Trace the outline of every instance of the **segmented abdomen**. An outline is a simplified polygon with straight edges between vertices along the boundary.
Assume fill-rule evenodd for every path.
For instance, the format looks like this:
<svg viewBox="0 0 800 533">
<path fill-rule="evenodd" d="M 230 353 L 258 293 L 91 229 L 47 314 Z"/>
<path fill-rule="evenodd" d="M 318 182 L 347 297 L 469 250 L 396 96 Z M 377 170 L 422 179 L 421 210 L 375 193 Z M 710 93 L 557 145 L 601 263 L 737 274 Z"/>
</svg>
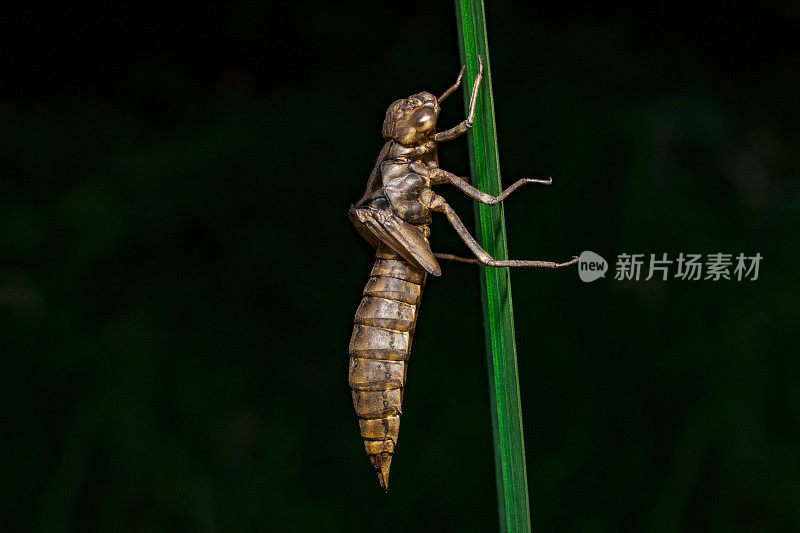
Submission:
<svg viewBox="0 0 800 533">
<path fill-rule="evenodd" d="M 422 291 L 427 273 L 410 263 L 386 246 L 381 245 L 376 252 L 376 260 L 355 317 L 355 323 L 349 347 L 350 358 L 349 381 L 354 405 L 367 453 L 383 488 L 388 489 L 388 477 L 392 456 L 397 442 L 406 369 Z"/>
</svg>

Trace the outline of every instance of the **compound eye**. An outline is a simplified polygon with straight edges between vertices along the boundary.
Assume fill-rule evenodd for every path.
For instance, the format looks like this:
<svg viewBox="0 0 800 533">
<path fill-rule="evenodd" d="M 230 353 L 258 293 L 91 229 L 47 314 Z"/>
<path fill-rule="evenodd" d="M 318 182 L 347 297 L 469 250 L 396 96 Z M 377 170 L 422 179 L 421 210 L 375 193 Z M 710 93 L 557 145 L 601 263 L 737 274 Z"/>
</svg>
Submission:
<svg viewBox="0 0 800 533">
<path fill-rule="evenodd" d="M 412 113 L 412 124 L 415 129 L 420 132 L 429 132 L 436 126 L 437 116 L 433 109 L 429 107 L 420 107 Z"/>
</svg>

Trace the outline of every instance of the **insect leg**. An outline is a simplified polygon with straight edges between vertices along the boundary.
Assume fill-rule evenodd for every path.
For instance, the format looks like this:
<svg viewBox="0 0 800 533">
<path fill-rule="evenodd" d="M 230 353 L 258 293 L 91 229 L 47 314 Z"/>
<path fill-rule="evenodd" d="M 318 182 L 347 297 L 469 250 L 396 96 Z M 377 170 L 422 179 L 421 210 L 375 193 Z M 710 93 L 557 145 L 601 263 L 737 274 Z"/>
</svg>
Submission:
<svg viewBox="0 0 800 533">
<path fill-rule="evenodd" d="M 496 197 L 483 192 L 468 183 L 465 179 L 443 170 L 438 169 L 438 178 L 442 178 L 472 198 L 487 205 L 495 205 L 507 198 L 513 191 L 526 184 L 531 183 L 549 185 L 553 182 L 551 178 L 540 179 L 536 178 L 524 178 L 517 181 Z"/>
<path fill-rule="evenodd" d="M 459 73 L 458 77 L 455 83 L 442 94 L 438 99 L 438 103 L 440 104 L 450 95 L 456 90 L 460 87 L 463 75 L 466 69 L 466 65 L 463 65 Z"/>
<path fill-rule="evenodd" d="M 465 258 L 451 254 L 443 253 L 434 253 L 434 255 L 437 259 L 450 260 L 450 261 L 466 263 L 471 264 L 481 264 L 479 260 L 472 258 Z"/>
<path fill-rule="evenodd" d="M 458 137 L 467 131 L 472 127 L 474 119 L 477 97 L 483 74 L 483 65 L 481 56 L 478 54 L 479 68 L 479 72 L 476 78 L 471 97 L 468 115 L 467 119 L 458 125 L 446 131 L 435 134 L 433 138 L 434 142 L 440 142 L 452 140 Z"/>
<path fill-rule="evenodd" d="M 463 223 L 452 208 L 439 196 L 432 207 L 435 210 L 444 213 L 450 223 L 464 242 L 476 256 L 479 262 L 487 266 L 498 267 L 533 267 L 556 268 L 568 266 L 577 263 L 579 258 L 574 256 L 570 261 L 559 263 L 549 261 L 527 260 L 495 260 L 489 253 L 484 250 L 473 236 L 469 232 Z M 458 260 L 462 258 L 455 259 L 453 256 L 446 259 Z"/>
</svg>

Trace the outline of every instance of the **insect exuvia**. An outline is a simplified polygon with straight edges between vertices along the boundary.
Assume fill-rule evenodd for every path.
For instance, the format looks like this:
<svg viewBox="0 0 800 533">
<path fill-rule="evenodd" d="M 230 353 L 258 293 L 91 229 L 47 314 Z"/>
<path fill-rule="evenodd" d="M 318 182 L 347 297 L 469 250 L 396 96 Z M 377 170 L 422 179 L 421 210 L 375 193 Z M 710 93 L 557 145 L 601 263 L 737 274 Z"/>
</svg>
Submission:
<svg viewBox="0 0 800 533">
<path fill-rule="evenodd" d="M 482 59 L 478 55 L 479 69 L 471 96 L 468 117 L 452 129 L 437 133 L 436 125 L 442 101 L 460 86 L 465 67 L 461 71 L 455 84 L 438 98 L 425 91 L 394 102 L 388 109 L 383 125 L 383 136 L 387 141 L 380 152 L 367 184 L 366 192 L 349 210 L 349 218 L 362 236 L 377 249 L 375 262 L 355 316 L 355 323 L 349 347 L 349 383 L 363 441 L 381 487 L 387 490 L 390 466 L 397 442 L 406 370 L 423 287 L 428 273 L 438 276 L 442 273 L 436 258 L 483 264 L 494 267 L 559 267 L 575 264 L 577 258 L 564 263 L 518 260 L 495 260 L 481 247 L 446 201 L 432 190 L 432 186 L 449 183 L 479 202 L 494 206 L 525 183 L 550 183 L 550 179 L 520 179 L 495 198 L 470 185 L 468 180 L 443 170 L 438 167 L 437 143 L 452 140 L 467 132 L 472 125 L 483 71 Z M 445 254 L 433 254 L 428 241 L 433 211 L 442 213 L 477 259 L 467 259 Z"/>
</svg>

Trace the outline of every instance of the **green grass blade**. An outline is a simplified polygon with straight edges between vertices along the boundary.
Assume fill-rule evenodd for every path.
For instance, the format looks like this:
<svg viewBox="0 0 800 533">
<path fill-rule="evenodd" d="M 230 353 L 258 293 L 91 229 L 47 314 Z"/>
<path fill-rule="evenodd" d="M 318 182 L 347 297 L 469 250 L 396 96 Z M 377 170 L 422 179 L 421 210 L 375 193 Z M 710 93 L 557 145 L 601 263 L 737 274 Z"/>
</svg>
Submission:
<svg viewBox="0 0 800 533">
<path fill-rule="evenodd" d="M 480 268 L 494 439 L 496 477 L 501 531 L 531 531 L 525 457 L 509 268 Z M 478 67 L 477 55 L 481 55 L 484 65 L 484 77 L 478 98 L 474 124 L 469 136 L 473 185 L 486 192 L 497 196 L 502 190 L 500 176 L 489 57 L 483 5 L 482 0 L 455 0 L 462 62 L 467 65 L 464 87 L 467 106 Z M 477 237 L 482 246 L 496 259 L 508 259 L 503 206 L 488 206 L 476 203 Z"/>
</svg>

